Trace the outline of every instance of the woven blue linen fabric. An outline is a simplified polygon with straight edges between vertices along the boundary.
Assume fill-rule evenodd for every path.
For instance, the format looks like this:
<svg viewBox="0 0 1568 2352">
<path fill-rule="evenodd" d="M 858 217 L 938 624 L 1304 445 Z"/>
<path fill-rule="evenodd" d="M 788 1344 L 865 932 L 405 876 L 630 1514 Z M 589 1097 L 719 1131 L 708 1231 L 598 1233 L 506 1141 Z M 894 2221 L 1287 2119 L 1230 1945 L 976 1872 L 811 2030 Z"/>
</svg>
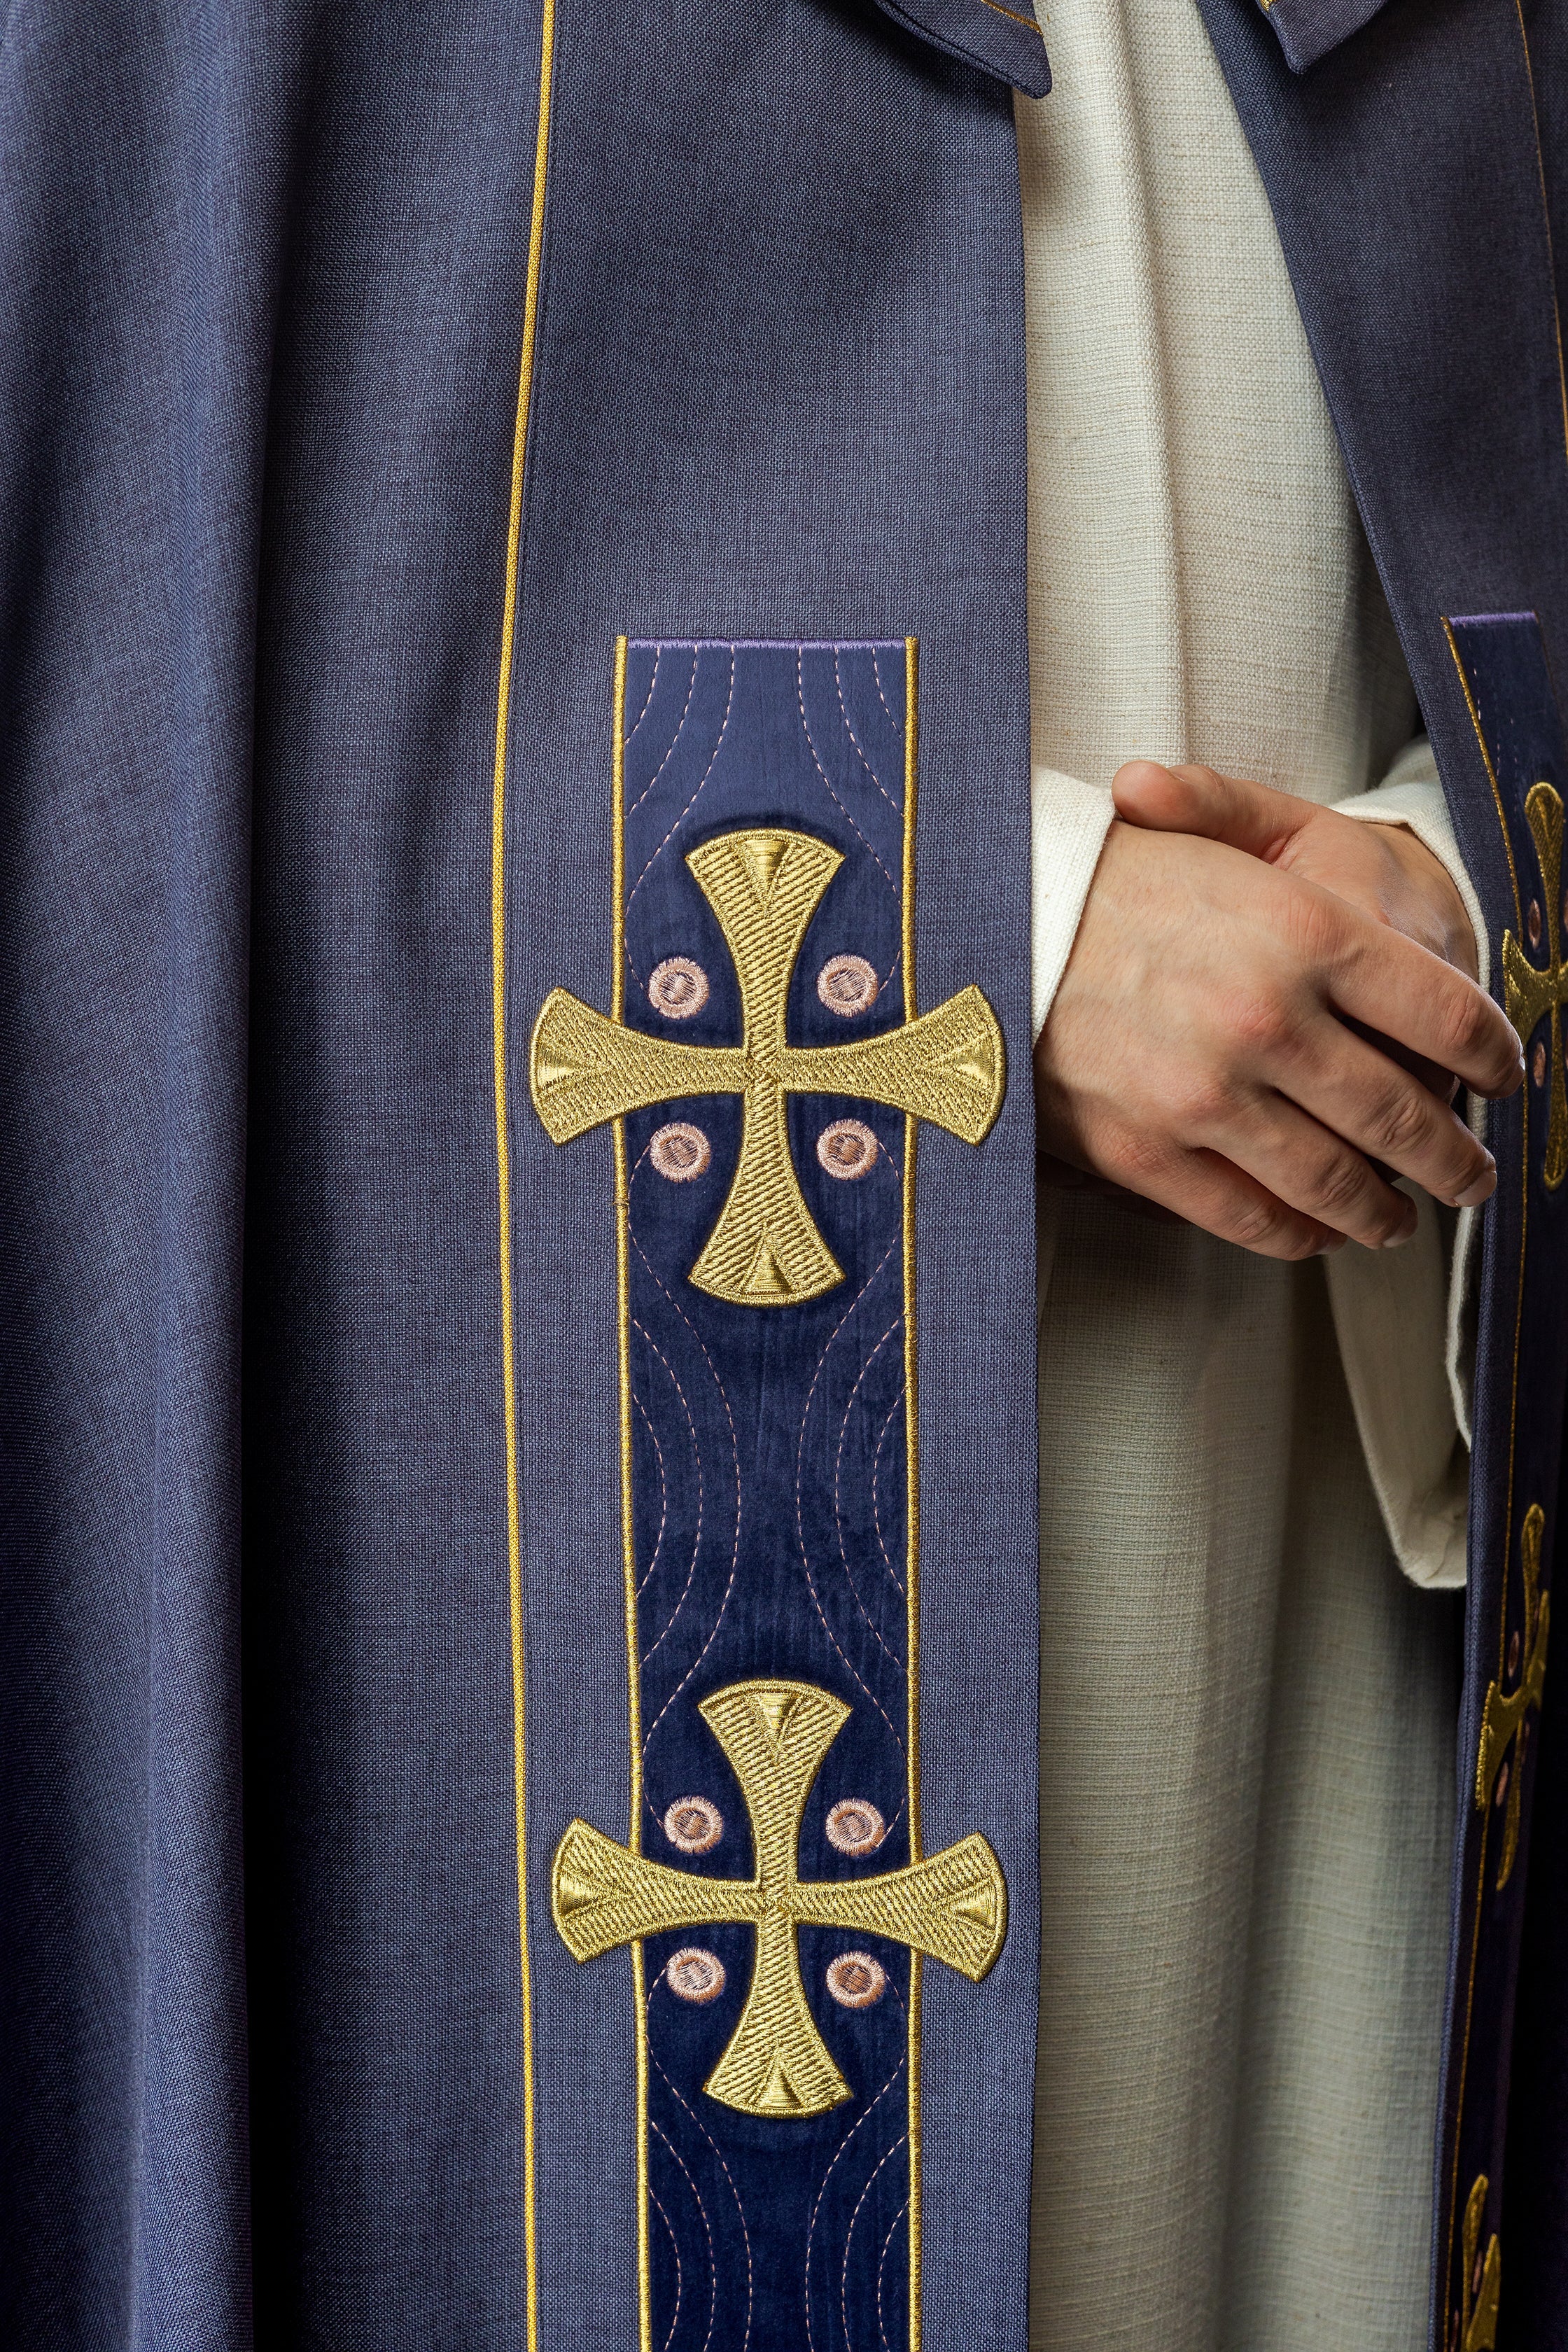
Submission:
<svg viewBox="0 0 1568 2352">
<path fill-rule="evenodd" d="M 540 85 L 541 14 L 489 0 L 17 0 L 0 47 L 0 368 L 5 373 L 0 2339 L 33 2351 L 517 2346 L 528 2340 L 524 2113 L 491 1036 L 491 769 Z M 1016 163 L 1007 89 L 867 7 L 688 5 L 636 22 L 601 6 L 559 13 L 505 840 L 514 1097 L 545 990 L 602 991 L 614 635 L 923 639 L 922 966 L 931 1000 L 978 978 L 1026 1073 L 1026 677 Z M 1026 1090 L 923 1207 L 929 1840 L 999 1822 L 1015 1930 L 982 2001 L 933 1988 L 927 2020 L 926 2342 L 1022 2343 L 1036 1937 L 1030 1137 Z M 611 1237 L 603 1154 L 542 1214 L 552 1146 L 515 1118 L 512 1193 L 529 1701 L 540 2342 L 635 2341 L 631 2042 L 622 1961 L 579 1971 L 549 1917 L 548 1860 L 574 1812 L 613 1824 L 626 1777 Z"/>
</svg>

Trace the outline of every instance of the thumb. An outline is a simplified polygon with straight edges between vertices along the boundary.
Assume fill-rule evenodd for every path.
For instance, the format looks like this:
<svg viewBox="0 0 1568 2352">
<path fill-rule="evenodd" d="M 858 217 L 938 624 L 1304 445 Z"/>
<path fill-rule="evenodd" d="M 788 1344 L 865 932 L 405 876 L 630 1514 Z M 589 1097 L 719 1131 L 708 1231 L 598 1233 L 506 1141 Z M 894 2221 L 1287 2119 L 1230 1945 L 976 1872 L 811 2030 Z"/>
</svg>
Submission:
<svg viewBox="0 0 1568 2352">
<path fill-rule="evenodd" d="M 1268 863 L 1279 862 L 1301 829 L 1319 813 L 1315 803 L 1249 781 L 1225 776 L 1210 768 L 1190 764 L 1169 768 L 1143 759 L 1124 764 L 1112 781 L 1113 798 L 1119 817 L 1143 829 L 1184 833 L 1219 841 Z"/>
</svg>

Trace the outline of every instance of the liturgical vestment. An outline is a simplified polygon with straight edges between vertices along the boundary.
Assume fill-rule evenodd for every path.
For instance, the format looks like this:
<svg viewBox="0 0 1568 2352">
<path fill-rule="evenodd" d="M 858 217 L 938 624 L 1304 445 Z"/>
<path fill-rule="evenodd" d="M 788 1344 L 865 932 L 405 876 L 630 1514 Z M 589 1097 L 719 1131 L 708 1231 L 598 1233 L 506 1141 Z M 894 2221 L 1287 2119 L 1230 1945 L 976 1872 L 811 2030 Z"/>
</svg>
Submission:
<svg viewBox="0 0 1568 2352">
<path fill-rule="evenodd" d="M 0 36 L 0 2340 L 30 2352 L 1016 2352 L 1095 2344 L 1555 2352 L 1568 2332 L 1568 1774 L 1550 1641 L 1568 1335 L 1567 757 L 1568 424 L 1558 311 L 1568 226 L 1568 7 L 1552 0 L 683 0 L 631 16 L 600 0 L 14 0 Z M 1486 1118 L 1496 1198 L 1399 1252 L 1283 1270 L 1037 1183 L 1029 1060 L 1089 890 L 1118 761 L 1192 754 L 1416 830 L 1456 876 L 1529 1074 Z"/>
</svg>

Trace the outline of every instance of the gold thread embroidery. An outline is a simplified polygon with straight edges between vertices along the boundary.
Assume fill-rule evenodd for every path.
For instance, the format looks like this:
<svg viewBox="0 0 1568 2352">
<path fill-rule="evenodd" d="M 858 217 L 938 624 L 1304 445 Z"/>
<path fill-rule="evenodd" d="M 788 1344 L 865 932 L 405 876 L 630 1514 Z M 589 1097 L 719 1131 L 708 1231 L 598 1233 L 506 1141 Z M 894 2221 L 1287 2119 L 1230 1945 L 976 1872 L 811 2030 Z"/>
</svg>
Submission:
<svg viewBox="0 0 1568 2352">
<path fill-rule="evenodd" d="M 1462 2285 L 1463 2298 L 1459 2352 L 1495 2352 L 1500 2293 L 1500 2249 L 1499 2236 L 1493 2232 L 1482 2260 L 1479 2253 L 1479 2240 L 1489 2187 L 1488 2176 L 1482 2174 L 1474 2182 L 1466 2208 L 1462 2243 L 1464 2273 Z"/>
<path fill-rule="evenodd" d="M 497 1160 L 509 1606 L 513 1712 L 513 1770 L 521 2014 L 524 2272 L 527 2352 L 538 2352 L 537 2159 L 531 1977 L 528 1937 L 525 1670 L 521 1579 L 506 1037 L 507 988 L 504 866 L 508 736 L 514 655 L 525 463 L 531 413 L 548 173 L 555 19 L 554 0 L 542 0 L 535 154 L 510 495 L 492 791 L 491 865 L 492 1035 Z"/>
<path fill-rule="evenodd" d="M 916 1233 L 915 1193 L 918 1120 L 906 1117 L 902 1211 L 906 1459 L 907 1721 L 909 1835 L 911 1862 L 923 1856 L 920 1738 L 920 1431 L 916 1325 Z M 921 1958 L 915 1951 L 910 1960 L 908 2040 L 910 2202 L 909 2207 L 910 2352 L 921 2352 L 922 2332 L 921 2072 Z M 915 904 L 917 793 L 919 771 L 918 641 L 911 635 L 905 640 L 905 745 L 901 889 L 901 942 L 905 1018 L 917 1018 Z"/>
<path fill-rule="evenodd" d="M 1510 1771 L 1506 1789 L 1507 1811 L 1496 1883 L 1500 1889 L 1508 1883 L 1516 1859 L 1521 1818 L 1522 1769 L 1526 1716 L 1531 1705 L 1539 1711 L 1542 1705 L 1549 1634 L 1551 1595 L 1539 1589 L 1545 1517 L 1538 1504 L 1529 1507 L 1520 1536 L 1525 1601 L 1524 1656 L 1520 1683 L 1506 1696 L 1496 1678 L 1489 1685 L 1484 1706 L 1476 1777 L 1476 1804 L 1481 1809 L 1490 1804 L 1501 1771 Z M 1511 1771 L 1506 1759 L 1512 1745 Z"/>
<path fill-rule="evenodd" d="M 1502 947 L 1506 1012 L 1526 1046 L 1540 1022 L 1549 1018 L 1550 1102 L 1543 1175 L 1548 1190 L 1556 1190 L 1568 1173 L 1568 1089 L 1564 1084 L 1562 1009 L 1568 997 L 1568 971 L 1563 958 L 1561 897 L 1564 819 L 1563 802 L 1550 782 L 1537 782 L 1526 795 L 1525 814 L 1536 848 L 1545 896 L 1544 915 L 1548 956 L 1544 968 L 1532 964 L 1513 931 L 1503 933 Z M 1526 930 L 1532 945 L 1539 945 L 1540 920 L 1532 901 Z"/>
<path fill-rule="evenodd" d="M 799 1830 L 805 1801 L 826 1752 L 852 1710 L 833 1694 L 796 1682 L 759 1680 L 731 1685 L 701 1702 L 700 1711 L 735 1771 L 751 1822 L 757 1874 L 749 1881 L 711 1878 L 648 1861 L 576 1819 L 556 1848 L 552 1879 L 553 1916 L 563 1940 L 580 1962 L 659 1932 L 721 1922 L 749 1925 L 757 1934 L 752 1978 L 734 2033 L 704 2087 L 710 2095 L 753 2116 L 802 2116 L 820 2113 L 851 2095 L 812 2018 L 800 1977 L 796 1929 L 808 1923 L 879 1935 L 942 1961 L 974 1981 L 984 1979 L 999 1954 L 1005 1933 L 1007 1891 L 986 1839 L 973 1832 L 933 1857 L 878 1876 L 838 1882 L 802 1882 L 797 1875 Z"/>
<path fill-rule="evenodd" d="M 710 1093 L 740 1094 L 743 1103 L 741 1149 L 729 1195 L 689 1276 L 695 1286 L 734 1304 L 795 1306 L 835 1286 L 843 1276 L 801 1193 L 787 1138 L 786 1099 L 791 1093 L 837 1093 L 874 1100 L 942 1126 L 973 1145 L 984 1139 L 997 1114 L 1005 1080 L 1001 1029 L 982 992 L 971 983 L 931 1013 L 872 1038 L 828 1047 L 795 1047 L 784 1041 L 789 983 L 807 926 L 843 859 L 826 843 L 800 833 L 767 827 L 719 835 L 688 856 L 688 865 L 714 911 L 736 968 L 742 1003 L 742 1043 L 737 1047 L 692 1046 L 645 1035 L 599 1013 L 563 989 L 551 992 L 535 1024 L 529 1066 L 532 1098 L 545 1129 L 559 1145 L 634 1109 Z"/>
</svg>

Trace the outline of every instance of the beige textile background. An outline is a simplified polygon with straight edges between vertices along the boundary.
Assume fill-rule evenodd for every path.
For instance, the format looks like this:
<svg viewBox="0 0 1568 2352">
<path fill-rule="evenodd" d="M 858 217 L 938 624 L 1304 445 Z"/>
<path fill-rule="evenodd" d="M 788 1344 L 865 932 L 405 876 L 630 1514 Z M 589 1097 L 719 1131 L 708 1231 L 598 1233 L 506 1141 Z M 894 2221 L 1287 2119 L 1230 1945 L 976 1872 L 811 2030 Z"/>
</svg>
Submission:
<svg viewBox="0 0 1568 2352">
<path fill-rule="evenodd" d="M 1360 1322 L 1357 1409 L 1373 1451 L 1424 1417 L 1429 1528 L 1463 1503 L 1442 1365 L 1447 1237 L 1428 1203 L 1405 1268 L 1357 1310 L 1353 1267 L 1331 1306 L 1322 1266 L 1279 1267 L 1106 1203 L 1048 1193 L 1042 1203 L 1043 1980 L 1033 2248 L 1035 2351 L 1415 2352 L 1425 2340 L 1427 2213 L 1446 1942 L 1458 1666 L 1454 1603 L 1401 1575 L 1357 1433 L 1334 1325 Z M 1385 776 L 1414 727 L 1413 698 L 1349 493 L 1262 193 L 1193 0 L 1062 0 L 1041 12 L 1057 86 L 1043 102 L 1020 101 L 1030 363 L 1030 617 L 1036 763 L 1037 954 L 1066 961 L 1113 769 L 1132 754 L 1199 759 L 1330 802 L 1365 793 Z M 1368 1424 L 1396 1363 L 1421 1387 L 1422 1411 Z M 1433 1543 L 1401 1538 L 1412 1576 L 1429 1572 Z M 1423 837 L 1444 839 L 1440 801 L 1430 782 Z"/>
</svg>

